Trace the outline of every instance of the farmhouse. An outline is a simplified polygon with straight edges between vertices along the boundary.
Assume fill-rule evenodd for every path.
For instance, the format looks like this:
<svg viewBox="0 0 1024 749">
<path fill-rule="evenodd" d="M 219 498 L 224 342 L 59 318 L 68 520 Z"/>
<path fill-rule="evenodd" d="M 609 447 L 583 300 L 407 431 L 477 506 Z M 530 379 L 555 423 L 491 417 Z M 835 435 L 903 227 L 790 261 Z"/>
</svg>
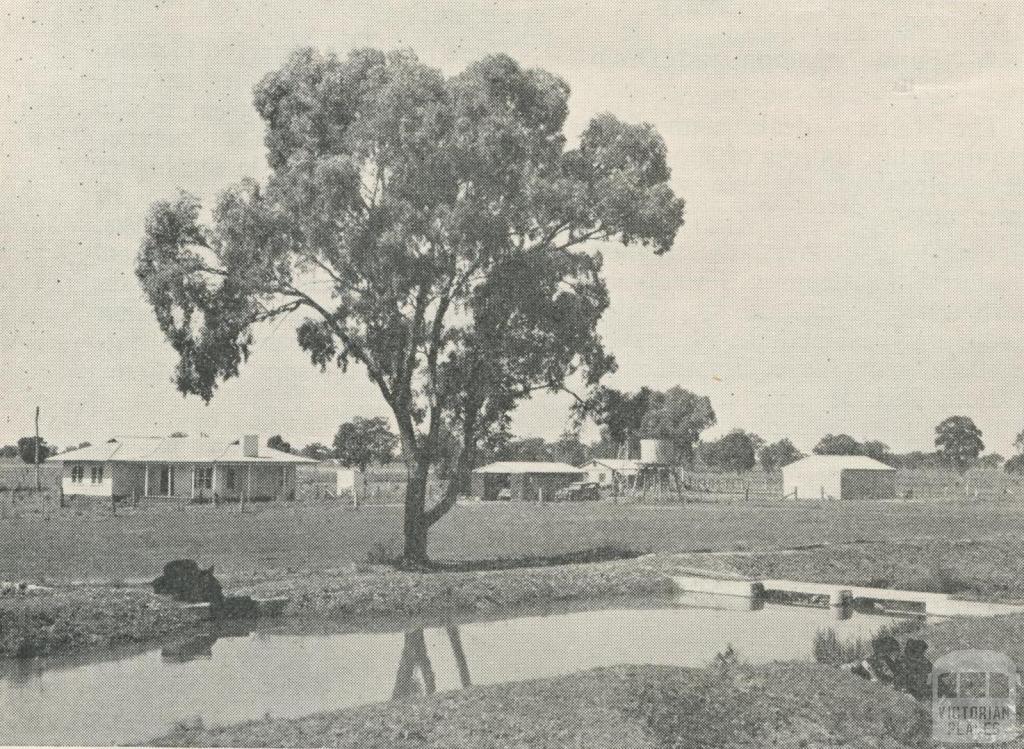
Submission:
<svg viewBox="0 0 1024 749">
<path fill-rule="evenodd" d="M 317 462 L 306 458 L 261 446 L 257 435 L 247 435 L 241 438 L 179 437 L 116 437 L 104 443 L 64 453 L 47 460 L 62 463 L 62 488 L 65 495 L 118 499 L 178 499 L 186 501 L 234 500 L 261 501 L 295 497 L 296 465 Z"/>
<path fill-rule="evenodd" d="M 876 460 L 863 456 L 832 456 L 812 455 L 783 467 L 783 493 L 786 498 L 799 499 L 829 499 L 862 500 L 889 499 L 895 497 L 895 469 Z"/>
<path fill-rule="evenodd" d="M 556 491 L 584 478 L 585 474 L 583 470 L 564 463 L 551 462 L 507 461 L 494 463 L 474 470 L 472 474 L 472 494 L 484 500 L 505 499 L 516 502 L 527 502 L 552 500 Z"/>
<path fill-rule="evenodd" d="M 640 470 L 642 463 L 638 460 L 616 459 L 594 459 L 584 465 L 579 469 L 585 472 L 587 481 L 597 484 L 602 487 L 609 487 L 617 484 L 624 485 L 632 484 Z"/>
</svg>

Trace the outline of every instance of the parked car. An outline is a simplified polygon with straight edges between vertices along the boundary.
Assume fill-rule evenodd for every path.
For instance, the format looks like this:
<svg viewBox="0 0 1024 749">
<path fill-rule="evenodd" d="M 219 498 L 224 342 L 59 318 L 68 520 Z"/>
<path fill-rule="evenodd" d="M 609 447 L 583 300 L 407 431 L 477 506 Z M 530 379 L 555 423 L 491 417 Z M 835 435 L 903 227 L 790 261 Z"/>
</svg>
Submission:
<svg viewBox="0 0 1024 749">
<path fill-rule="evenodd" d="M 599 485 L 593 482 L 581 481 L 569 485 L 556 491 L 554 497 L 556 501 L 596 501 L 600 499 Z"/>
</svg>

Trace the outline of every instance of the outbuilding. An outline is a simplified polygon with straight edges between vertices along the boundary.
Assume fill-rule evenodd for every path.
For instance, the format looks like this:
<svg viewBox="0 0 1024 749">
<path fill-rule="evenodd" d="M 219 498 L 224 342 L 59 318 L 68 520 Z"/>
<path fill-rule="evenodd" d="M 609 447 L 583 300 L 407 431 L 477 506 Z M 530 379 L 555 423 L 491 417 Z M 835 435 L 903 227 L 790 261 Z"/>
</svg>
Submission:
<svg viewBox="0 0 1024 749">
<path fill-rule="evenodd" d="M 584 478 L 585 472 L 581 469 L 564 463 L 552 462 L 517 461 L 494 462 L 482 468 L 475 469 L 472 474 L 472 494 L 484 500 L 497 500 L 501 499 L 517 502 L 540 502 L 554 499 L 555 492 Z"/>
<path fill-rule="evenodd" d="M 866 456 L 830 455 L 811 455 L 783 467 L 783 496 L 788 499 L 808 499 L 879 500 L 895 498 L 896 493 L 896 469 Z"/>
<path fill-rule="evenodd" d="M 632 485 L 640 470 L 642 463 L 638 460 L 616 459 L 602 459 L 592 459 L 580 468 L 586 473 L 587 481 L 594 483 L 601 487 L 623 486 Z"/>
<path fill-rule="evenodd" d="M 316 464 L 313 460 L 261 446 L 257 435 L 247 435 L 239 438 L 181 437 L 115 437 L 103 443 L 71 451 L 49 458 L 47 462 L 62 462 L 62 487 L 64 495 L 137 501 L 172 499 L 197 502 L 216 501 L 262 501 L 296 497 L 296 467 L 301 464 Z"/>
</svg>

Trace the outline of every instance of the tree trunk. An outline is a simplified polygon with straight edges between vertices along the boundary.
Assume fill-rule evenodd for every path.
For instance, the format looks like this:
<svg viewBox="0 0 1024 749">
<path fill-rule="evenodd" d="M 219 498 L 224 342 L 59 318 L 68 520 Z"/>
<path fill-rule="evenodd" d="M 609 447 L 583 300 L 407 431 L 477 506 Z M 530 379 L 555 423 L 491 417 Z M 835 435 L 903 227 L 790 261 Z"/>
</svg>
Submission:
<svg viewBox="0 0 1024 749">
<path fill-rule="evenodd" d="M 404 514 L 404 547 L 402 559 L 403 566 L 411 568 L 421 568 L 430 564 L 427 553 L 428 533 L 430 525 L 425 515 L 426 494 L 430 463 L 428 459 L 421 457 L 409 462 Z"/>
</svg>

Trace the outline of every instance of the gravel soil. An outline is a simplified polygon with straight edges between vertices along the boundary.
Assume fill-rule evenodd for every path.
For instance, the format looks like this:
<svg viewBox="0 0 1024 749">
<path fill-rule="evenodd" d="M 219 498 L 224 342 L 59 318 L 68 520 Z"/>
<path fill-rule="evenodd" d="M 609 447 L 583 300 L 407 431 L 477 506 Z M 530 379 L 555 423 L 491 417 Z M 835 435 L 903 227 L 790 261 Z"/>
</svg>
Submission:
<svg viewBox="0 0 1024 749">
<path fill-rule="evenodd" d="M 471 688 L 418 701 L 395 701 L 290 720 L 263 720 L 225 727 L 183 726 L 151 743 L 176 746 L 393 747 L 397 749 L 455 747 L 466 749 L 526 747 L 613 749 L 671 747 L 927 747 L 928 713 L 910 697 L 826 667 L 797 664 L 774 664 L 753 669 L 743 667 L 692 669 L 657 666 L 616 666 L 542 680 Z"/>
</svg>

